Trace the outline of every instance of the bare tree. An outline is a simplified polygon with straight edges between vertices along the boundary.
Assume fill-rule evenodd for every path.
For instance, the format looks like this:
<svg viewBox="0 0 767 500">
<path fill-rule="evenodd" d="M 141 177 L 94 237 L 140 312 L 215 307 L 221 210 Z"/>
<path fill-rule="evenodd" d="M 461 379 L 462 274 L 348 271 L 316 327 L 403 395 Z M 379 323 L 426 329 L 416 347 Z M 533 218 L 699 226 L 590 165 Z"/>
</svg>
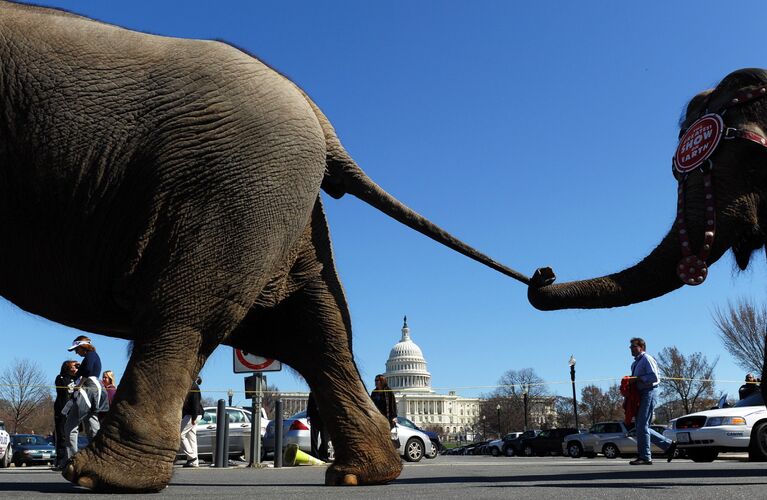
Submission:
<svg viewBox="0 0 767 500">
<path fill-rule="evenodd" d="M 280 399 L 280 393 L 279 389 L 276 385 L 272 384 L 267 384 L 266 388 L 264 391 L 262 399 L 262 405 L 265 410 L 269 419 L 274 419 L 275 417 L 274 411 L 275 407 L 275 402 Z"/>
<path fill-rule="evenodd" d="M 667 401 L 678 400 L 687 414 L 708 406 L 713 398 L 714 392 L 713 371 L 718 362 L 718 358 L 711 364 L 700 351 L 687 356 L 681 353 L 677 347 L 673 346 L 664 348 L 657 356 L 658 365 L 662 379 L 660 384 L 663 398 Z"/>
<path fill-rule="evenodd" d="M 35 414 L 44 402 L 50 399 L 51 390 L 46 381 L 43 373 L 36 363 L 27 359 L 14 359 L 13 364 L 5 369 L 0 377 L 0 399 L 6 400 L 8 414 L 12 433 L 17 433 Z"/>
<path fill-rule="evenodd" d="M 725 311 L 717 307 L 713 314 L 715 324 L 719 330 L 719 336 L 725 348 L 733 357 L 736 364 L 748 372 L 760 374 L 765 361 L 764 344 L 764 336 L 767 325 L 767 309 L 765 305 L 758 306 L 748 299 L 740 299 L 734 304 L 729 301 Z"/>
<path fill-rule="evenodd" d="M 480 413 L 477 419 L 476 428 L 484 434 L 497 436 L 510 432 L 520 430 L 524 427 L 525 417 L 525 392 L 527 396 L 527 412 L 529 417 L 540 410 L 541 403 L 549 394 L 548 387 L 531 367 L 518 370 L 508 370 L 501 377 L 498 382 L 499 387 L 489 395 L 485 396 L 483 402 L 480 406 Z M 500 420 L 498 407 L 500 404 Z"/>
<path fill-rule="evenodd" d="M 580 400 L 578 404 L 579 414 L 584 420 L 582 423 L 588 426 L 601 421 L 614 420 L 621 420 L 623 417 L 623 410 L 622 406 L 623 398 L 620 393 L 619 386 L 614 384 L 605 391 L 594 385 L 588 385 L 582 388 L 581 393 Z"/>
</svg>

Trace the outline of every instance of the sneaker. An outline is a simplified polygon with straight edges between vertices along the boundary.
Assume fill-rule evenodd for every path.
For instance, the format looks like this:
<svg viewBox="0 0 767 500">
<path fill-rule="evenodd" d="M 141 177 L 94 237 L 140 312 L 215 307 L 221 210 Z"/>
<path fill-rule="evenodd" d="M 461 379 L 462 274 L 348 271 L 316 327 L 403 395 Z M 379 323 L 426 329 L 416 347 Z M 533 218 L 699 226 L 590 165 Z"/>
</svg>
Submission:
<svg viewBox="0 0 767 500">
<path fill-rule="evenodd" d="M 182 466 L 185 467 L 190 467 L 195 468 L 199 467 L 199 460 L 197 459 L 193 459 L 195 460 L 189 460 Z"/>
<path fill-rule="evenodd" d="M 647 460 L 642 458 L 638 458 L 629 462 L 630 465 L 651 465 L 654 463 L 650 460 Z"/>
<path fill-rule="evenodd" d="M 666 452 L 667 454 L 667 462 L 671 462 L 674 458 L 677 447 L 677 443 L 676 441 L 672 441 L 671 445 L 669 447 Z"/>
</svg>

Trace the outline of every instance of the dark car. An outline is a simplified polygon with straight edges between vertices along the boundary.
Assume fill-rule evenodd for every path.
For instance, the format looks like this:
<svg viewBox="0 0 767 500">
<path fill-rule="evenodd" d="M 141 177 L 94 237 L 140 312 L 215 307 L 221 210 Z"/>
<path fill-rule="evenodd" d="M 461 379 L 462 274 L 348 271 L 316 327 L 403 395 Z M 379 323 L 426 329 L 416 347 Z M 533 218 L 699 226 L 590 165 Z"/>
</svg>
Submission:
<svg viewBox="0 0 767 500">
<path fill-rule="evenodd" d="M 544 430 L 534 437 L 522 439 L 521 444 L 522 453 L 526 456 L 542 456 L 550 454 L 562 454 L 562 444 L 565 437 L 571 434 L 579 433 L 576 428 L 553 428 L 555 429 Z"/>
<path fill-rule="evenodd" d="M 522 455 L 522 444 L 523 440 L 532 438 L 538 435 L 542 431 L 538 430 L 526 430 L 521 435 L 514 437 L 510 436 L 504 437 L 504 443 L 502 447 L 502 453 L 506 456 Z"/>
<path fill-rule="evenodd" d="M 29 434 L 16 434 L 11 437 L 11 445 L 13 450 L 12 461 L 16 467 L 20 467 L 25 464 L 27 465 L 38 464 L 52 464 L 56 459 L 56 452 L 55 447 L 48 442 L 44 436 Z"/>
<path fill-rule="evenodd" d="M 417 425 L 407 418 L 398 416 L 397 419 L 397 423 L 402 426 L 408 427 L 422 432 L 427 435 L 432 443 L 432 453 L 424 456 L 428 459 L 433 459 L 439 454 L 442 449 L 442 446 L 438 434 L 435 432 L 426 430 L 419 427 Z"/>
</svg>

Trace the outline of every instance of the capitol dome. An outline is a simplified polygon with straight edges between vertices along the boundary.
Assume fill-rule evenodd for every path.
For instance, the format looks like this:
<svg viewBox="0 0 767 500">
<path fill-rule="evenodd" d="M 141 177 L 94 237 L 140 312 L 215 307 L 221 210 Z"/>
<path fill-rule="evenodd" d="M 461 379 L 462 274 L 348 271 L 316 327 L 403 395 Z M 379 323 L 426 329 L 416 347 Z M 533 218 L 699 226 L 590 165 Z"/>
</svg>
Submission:
<svg viewBox="0 0 767 500">
<path fill-rule="evenodd" d="M 420 347 L 411 340 L 406 316 L 402 329 L 402 336 L 400 341 L 392 347 L 386 365 L 385 376 L 391 389 L 400 392 L 433 392 L 431 388 L 431 376 L 426 367 L 426 362 Z"/>
</svg>

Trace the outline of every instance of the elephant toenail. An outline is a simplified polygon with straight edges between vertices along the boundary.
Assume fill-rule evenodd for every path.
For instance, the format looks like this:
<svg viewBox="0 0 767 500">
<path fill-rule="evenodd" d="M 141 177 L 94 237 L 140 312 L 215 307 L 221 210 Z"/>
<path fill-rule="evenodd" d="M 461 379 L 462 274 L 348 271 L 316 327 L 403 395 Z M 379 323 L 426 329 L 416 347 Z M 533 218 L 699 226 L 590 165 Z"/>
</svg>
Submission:
<svg viewBox="0 0 767 500">
<path fill-rule="evenodd" d="M 342 483 L 343 485 L 348 486 L 354 486 L 358 485 L 358 479 L 356 475 L 354 474 L 346 474 L 343 478 Z"/>
</svg>

